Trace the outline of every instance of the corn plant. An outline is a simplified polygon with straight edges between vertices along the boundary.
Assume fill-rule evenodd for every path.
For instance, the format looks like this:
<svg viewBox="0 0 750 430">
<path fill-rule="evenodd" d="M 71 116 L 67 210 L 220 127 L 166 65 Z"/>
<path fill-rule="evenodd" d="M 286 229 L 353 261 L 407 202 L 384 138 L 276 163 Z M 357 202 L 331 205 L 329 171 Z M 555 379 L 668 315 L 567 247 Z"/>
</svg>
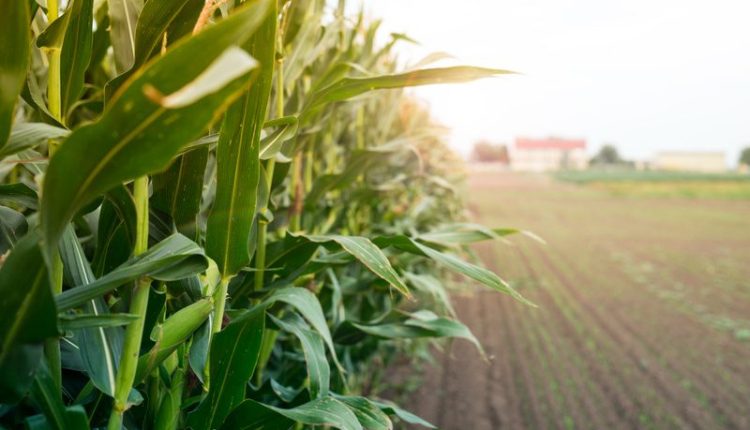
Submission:
<svg viewBox="0 0 750 430">
<path fill-rule="evenodd" d="M 456 184 L 461 175 L 428 112 L 399 89 L 409 86 L 468 81 L 508 72 L 467 66 L 430 68 L 428 62 L 400 69 L 392 48 L 410 39 L 396 34 L 384 47 L 375 43 L 379 23 L 345 15 L 343 1 L 331 12 L 323 0 L 274 1 L 168 0 L 0 0 L 0 158 L 0 254 L 0 425 L 7 428 L 282 429 L 323 426 L 345 429 L 390 429 L 397 420 L 431 427 L 429 423 L 370 393 L 389 357 L 423 347 L 428 339 L 459 337 L 478 342 L 453 314 L 444 281 L 456 274 L 525 300 L 495 274 L 460 257 L 466 245 L 516 232 L 511 229 L 491 229 L 466 222 Z"/>
</svg>

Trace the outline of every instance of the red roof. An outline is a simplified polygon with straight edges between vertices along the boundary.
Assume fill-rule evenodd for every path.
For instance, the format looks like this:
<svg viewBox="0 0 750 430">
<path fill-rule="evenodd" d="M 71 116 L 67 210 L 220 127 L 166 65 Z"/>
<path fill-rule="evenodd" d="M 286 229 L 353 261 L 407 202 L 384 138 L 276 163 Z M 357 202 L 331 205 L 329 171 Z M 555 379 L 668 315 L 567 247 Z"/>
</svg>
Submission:
<svg viewBox="0 0 750 430">
<path fill-rule="evenodd" d="M 582 139 L 568 139 L 552 138 L 540 139 L 520 138 L 516 138 L 515 143 L 515 147 L 518 149 L 558 149 L 563 150 L 582 149 L 586 149 L 586 141 Z"/>
</svg>

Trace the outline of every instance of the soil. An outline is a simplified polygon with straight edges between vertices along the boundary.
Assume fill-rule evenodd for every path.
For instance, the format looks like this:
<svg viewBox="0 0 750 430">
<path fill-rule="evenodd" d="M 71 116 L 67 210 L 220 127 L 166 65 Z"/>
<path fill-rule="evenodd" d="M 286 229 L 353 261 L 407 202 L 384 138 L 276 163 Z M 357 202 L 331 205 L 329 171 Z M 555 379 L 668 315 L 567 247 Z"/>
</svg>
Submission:
<svg viewBox="0 0 750 430">
<path fill-rule="evenodd" d="M 467 188 L 476 220 L 492 227 L 514 226 L 529 229 L 546 240 L 546 245 L 518 236 L 511 246 L 500 242 L 480 244 L 475 249 L 482 260 L 540 307 L 535 310 L 496 292 L 468 287 L 454 295 L 458 316 L 482 342 L 490 360 L 486 362 L 468 342 L 454 341 L 425 372 L 422 384 L 406 402 L 412 411 L 444 429 L 750 429 L 750 310 L 750 201 L 733 201 L 618 197 L 595 189 L 559 183 L 547 177 L 482 171 L 473 175 Z"/>
</svg>

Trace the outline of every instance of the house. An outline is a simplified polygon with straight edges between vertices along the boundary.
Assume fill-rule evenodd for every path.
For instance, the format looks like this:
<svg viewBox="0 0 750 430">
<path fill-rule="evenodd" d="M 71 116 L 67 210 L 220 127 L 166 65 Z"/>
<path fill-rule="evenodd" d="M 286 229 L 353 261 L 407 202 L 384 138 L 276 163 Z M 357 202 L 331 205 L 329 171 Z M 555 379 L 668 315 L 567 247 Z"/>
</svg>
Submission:
<svg viewBox="0 0 750 430">
<path fill-rule="evenodd" d="M 566 169 L 582 170 L 588 166 L 588 158 L 586 152 L 586 141 L 581 139 L 572 139 L 550 138 L 542 139 L 516 138 L 514 144 L 511 148 L 510 155 L 511 166 L 513 170 L 524 171 L 552 171 Z"/>
<path fill-rule="evenodd" d="M 654 169 L 672 171 L 701 172 L 709 173 L 716 172 L 724 172 L 726 169 L 726 158 L 724 152 L 716 151 L 670 151 L 666 152 L 661 152 L 656 155 L 653 165 Z"/>
</svg>

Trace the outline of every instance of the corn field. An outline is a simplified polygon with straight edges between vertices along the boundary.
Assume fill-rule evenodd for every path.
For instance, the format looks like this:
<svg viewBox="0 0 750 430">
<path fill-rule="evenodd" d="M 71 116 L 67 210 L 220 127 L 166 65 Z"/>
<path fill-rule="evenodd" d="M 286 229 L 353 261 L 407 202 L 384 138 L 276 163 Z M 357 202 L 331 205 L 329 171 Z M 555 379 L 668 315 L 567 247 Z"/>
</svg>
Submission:
<svg viewBox="0 0 750 430">
<path fill-rule="evenodd" d="M 345 6 L 313 0 L 274 1 L 168 0 L 0 0 L 0 254 L 0 427 L 39 429 L 281 429 L 302 428 L 391 429 L 397 422 L 433 426 L 377 395 L 377 381 L 387 380 L 387 363 L 398 354 L 416 355 L 439 337 L 476 339 L 453 315 L 446 285 L 457 276 L 525 300 L 495 274 L 469 261 L 466 245 L 515 233 L 514 229 L 491 229 L 468 222 L 459 191 L 460 168 L 426 109 L 403 94 L 402 87 L 464 82 L 509 72 L 468 66 L 431 67 L 430 57 L 412 67 L 400 66 L 392 48 L 411 40 L 395 33 L 387 44 L 378 44 L 378 22 L 344 14 Z"/>
</svg>

